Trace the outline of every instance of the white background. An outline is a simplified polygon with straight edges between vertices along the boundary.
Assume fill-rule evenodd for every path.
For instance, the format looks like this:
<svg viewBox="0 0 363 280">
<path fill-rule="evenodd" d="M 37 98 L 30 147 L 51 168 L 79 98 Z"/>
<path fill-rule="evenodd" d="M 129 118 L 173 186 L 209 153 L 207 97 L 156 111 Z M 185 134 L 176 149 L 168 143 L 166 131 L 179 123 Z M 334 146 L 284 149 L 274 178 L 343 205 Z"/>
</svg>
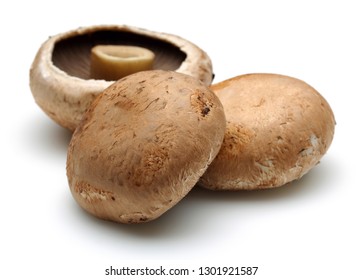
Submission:
<svg viewBox="0 0 363 280">
<path fill-rule="evenodd" d="M 362 228 L 363 199 L 362 170 L 362 131 L 363 110 L 361 104 L 363 73 L 363 8 L 358 1 L 151 1 L 13 1 L 1 1 L 0 7 L 1 35 L 0 53 L 1 105 L 0 116 L 1 126 L 0 257 L 0 279 L 110 279 L 103 273 L 111 264 L 115 267 L 130 266 L 136 268 L 151 266 L 185 267 L 197 270 L 200 265 L 260 266 L 257 275 L 250 279 L 363 279 L 362 264 L 363 259 Z M 95 219 L 81 210 L 70 195 L 65 170 L 67 147 L 71 134 L 48 119 L 35 103 L 28 86 L 29 69 L 38 47 L 50 36 L 82 26 L 98 24 L 126 24 L 179 35 L 195 43 L 205 50 L 212 59 L 217 82 L 241 74 L 257 72 L 279 73 L 302 79 L 314 87 L 327 99 L 335 113 L 337 124 L 333 143 L 321 163 L 302 179 L 282 188 L 261 192 L 221 193 L 195 189 L 179 204 L 156 221 L 139 225 L 122 225 Z M 212 277 L 190 276 L 185 279 L 212 279 Z M 137 279 L 137 277 L 113 277 L 121 279 Z M 165 279 L 145 277 L 141 279 Z"/>
</svg>

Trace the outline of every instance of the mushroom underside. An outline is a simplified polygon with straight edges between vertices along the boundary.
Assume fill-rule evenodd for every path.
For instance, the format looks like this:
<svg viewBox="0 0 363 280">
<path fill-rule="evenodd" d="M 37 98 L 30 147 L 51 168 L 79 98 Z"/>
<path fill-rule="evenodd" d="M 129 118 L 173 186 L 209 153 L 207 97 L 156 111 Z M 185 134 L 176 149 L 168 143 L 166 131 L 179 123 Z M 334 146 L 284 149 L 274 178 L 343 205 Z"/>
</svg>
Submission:
<svg viewBox="0 0 363 280">
<path fill-rule="evenodd" d="M 91 63 L 90 58 L 91 49 L 97 45 L 105 45 L 109 44 L 116 45 L 131 45 L 146 48 L 154 52 L 155 57 L 153 69 L 170 70 L 174 71 L 179 68 L 182 63 L 186 58 L 186 54 L 178 47 L 166 41 L 139 34 L 134 33 L 130 31 L 102 30 L 100 31 L 95 31 L 90 33 L 72 36 L 61 40 L 55 44 L 52 56 L 52 60 L 55 66 L 64 71 L 69 75 L 84 79 L 91 79 L 90 68 Z"/>
</svg>

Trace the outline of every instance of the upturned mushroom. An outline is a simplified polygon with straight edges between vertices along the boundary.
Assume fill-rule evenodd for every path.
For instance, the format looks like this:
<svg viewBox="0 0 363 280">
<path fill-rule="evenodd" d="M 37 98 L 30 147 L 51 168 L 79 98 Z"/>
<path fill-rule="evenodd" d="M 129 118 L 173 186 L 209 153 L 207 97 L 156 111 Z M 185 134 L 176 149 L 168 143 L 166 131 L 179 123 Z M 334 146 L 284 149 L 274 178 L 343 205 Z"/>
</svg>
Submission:
<svg viewBox="0 0 363 280">
<path fill-rule="evenodd" d="M 98 94 L 124 75 L 137 71 L 152 69 L 170 70 L 190 75 L 200 80 L 206 85 L 210 85 L 213 76 L 211 60 L 205 52 L 194 44 L 178 36 L 155 32 L 135 27 L 123 25 L 101 25 L 81 28 L 50 37 L 40 48 L 32 64 L 30 72 L 30 87 L 35 100 L 41 109 L 51 118 L 60 125 L 73 131 L 79 123 L 83 114 Z M 145 56 L 138 48 L 147 49 L 149 63 L 143 63 Z M 120 47 L 133 48 L 133 59 L 125 58 L 131 52 Z M 100 47 L 94 51 L 95 55 L 92 63 L 91 49 L 98 46 Z M 106 71 L 113 62 L 111 74 Z M 105 45 L 111 45 L 114 49 L 106 49 Z M 115 60 L 119 60 L 115 67 Z M 119 72 L 120 76 L 114 75 Z"/>
<path fill-rule="evenodd" d="M 100 218 L 123 223 L 139 223 L 155 219 L 172 207 L 190 191 L 218 153 L 223 141 L 226 123 L 223 108 L 219 100 L 209 88 L 193 77 L 172 71 L 154 70 L 140 72 L 127 76 L 113 84 L 97 97 L 84 115 L 82 121 L 73 134 L 68 151 L 67 162 L 67 174 L 71 193 L 80 206 L 90 213 Z"/>
<path fill-rule="evenodd" d="M 225 137 L 220 152 L 201 179 L 200 183 L 203 187 L 215 190 L 248 190 L 278 187 L 301 177 L 317 164 L 328 149 L 333 139 L 335 124 L 334 115 L 327 101 L 313 88 L 301 80 L 281 75 L 271 74 L 250 74 L 240 76 L 212 85 L 211 89 L 216 93 L 224 107 L 227 123 Z"/>
</svg>

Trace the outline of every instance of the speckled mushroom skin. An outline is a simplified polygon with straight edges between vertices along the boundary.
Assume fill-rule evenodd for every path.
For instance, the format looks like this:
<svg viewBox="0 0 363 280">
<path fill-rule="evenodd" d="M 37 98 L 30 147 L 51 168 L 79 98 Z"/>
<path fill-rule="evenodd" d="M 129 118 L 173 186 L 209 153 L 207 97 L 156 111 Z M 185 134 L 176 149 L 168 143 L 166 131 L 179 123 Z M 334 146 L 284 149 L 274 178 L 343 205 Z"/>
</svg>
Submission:
<svg viewBox="0 0 363 280">
<path fill-rule="evenodd" d="M 220 99 L 224 107 L 227 121 L 226 133 L 220 152 L 201 179 L 200 183 L 203 187 L 215 190 L 248 190 L 269 188 L 281 186 L 302 176 L 318 163 L 329 147 L 333 138 L 335 123 L 334 115 L 327 101 L 313 88 L 301 80 L 281 75 L 271 74 L 251 74 L 239 76 L 213 85 L 210 87 Z"/>
<path fill-rule="evenodd" d="M 222 144 L 226 125 L 224 111 L 220 101 L 210 89 L 201 82 L 189 76 L 171 71 L 156 70 L 141 72 L 128 76 L 116 82 L 99 95 L 86 113 L 80 125 L 75 131 L 69 146 L 67 161 L 67 174 L 71 191 L 76 201 L 87 211 L 100 218 L 125 223 L 136 223 L 149 221 L 158 217 L 173 206 L 189 192 L 217 154 Z"/>
<path fill-rule="evenodd" d="M 60 125 L 74 132 L 81 119 L 83 114 L 98 94 L 111 85 L 114 81 L 97 80 L 90 78 L 90 48 L 96 44 L 104 44 L 111 41 L 115 44 L 134 44 L 144 47 L 150 47 L 156 54 L 154 69 L 171 70 L 189 75 L 201 80 L 205 85 L 210 85 L 213 77 L 212 63 L 208 55 L 196 45 L 176 35 L 151 31 L 141 28 L 124 25 L 101 25 L 95 26 L 83 27 L 53 36 L 44 42 L 38 51 L 30 69 L 30 88 L 36 103 L 49 117 Z M 164 50 L 164 45 L 174 48 L 173 52 L 185 56 L 184 58 L 176 57 L 174 62 L 173 55 L 168 55 L 168 51 Z"/>
</svg>

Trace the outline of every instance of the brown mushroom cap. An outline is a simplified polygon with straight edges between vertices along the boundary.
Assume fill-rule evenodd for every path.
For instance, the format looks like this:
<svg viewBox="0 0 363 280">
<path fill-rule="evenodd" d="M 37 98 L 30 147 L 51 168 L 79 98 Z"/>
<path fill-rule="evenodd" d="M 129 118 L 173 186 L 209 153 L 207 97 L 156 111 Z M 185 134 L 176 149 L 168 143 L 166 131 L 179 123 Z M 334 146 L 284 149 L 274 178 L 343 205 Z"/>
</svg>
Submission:
<svg viewBox="0 0 363 280">
<path fill-rule="evenodd" d="M 223 141 L 226 123 L 223 108 L 219 100 L 211 90 L 201 82 L 190 76 L 171 71 L 155 70 L 132 74 L 116 82 L 99 95 L 86 113 L 80 125 L 73 134 L 68 152 L 67 163 L 67 175 L 71 191 L 75 199 L 83 208 L 97 217 L 123 223 L 138 223 L 152 220 L 158 217 L 173 206 L 191 190 L 218 152 Z"/>
<path fill-rule="evenodd" d="M 186 40 L 174 35 L 149 31 L 144 29 L 122 25 L 101 25 L 81 28 L 57 35 L 49 38 L 40 48 L 31 67 L 30 74 L 30 86 L 36 103 L 44 110 L 46 114 L 59 124 L 73 131 L 79 123 L 83 114 L 97 95 L 113 83 L 113 81 L 97 80 L 91 79 L 90 72 L 90 55 L 92 47 L 99 44 L 132 45 L 147 48 L 155 53 L 154 69 L 171 70 L 190 75 L 201 80 L 205 85 L 210 85 L 212 78 L 212 64 L 207 54 L 197 46 Z"/>
<path fill-rule="evenodd" d="M 327 101 L 313 88 L 301 80 L 285 76 L 273 74 L 251 74 L 236 77 L 211 86 L 211 88 L 220 99 L 224 107 L 227 121 L 226 133 L 220 152 L 201 179 L 200 184 L 204 187 L 217 190 L 247 190 L 269 188 L 281 186 L 302 176 L 318 163 L 329 147 L 333 138 L 335 123 L 334 115 Z"/>
</svg>

